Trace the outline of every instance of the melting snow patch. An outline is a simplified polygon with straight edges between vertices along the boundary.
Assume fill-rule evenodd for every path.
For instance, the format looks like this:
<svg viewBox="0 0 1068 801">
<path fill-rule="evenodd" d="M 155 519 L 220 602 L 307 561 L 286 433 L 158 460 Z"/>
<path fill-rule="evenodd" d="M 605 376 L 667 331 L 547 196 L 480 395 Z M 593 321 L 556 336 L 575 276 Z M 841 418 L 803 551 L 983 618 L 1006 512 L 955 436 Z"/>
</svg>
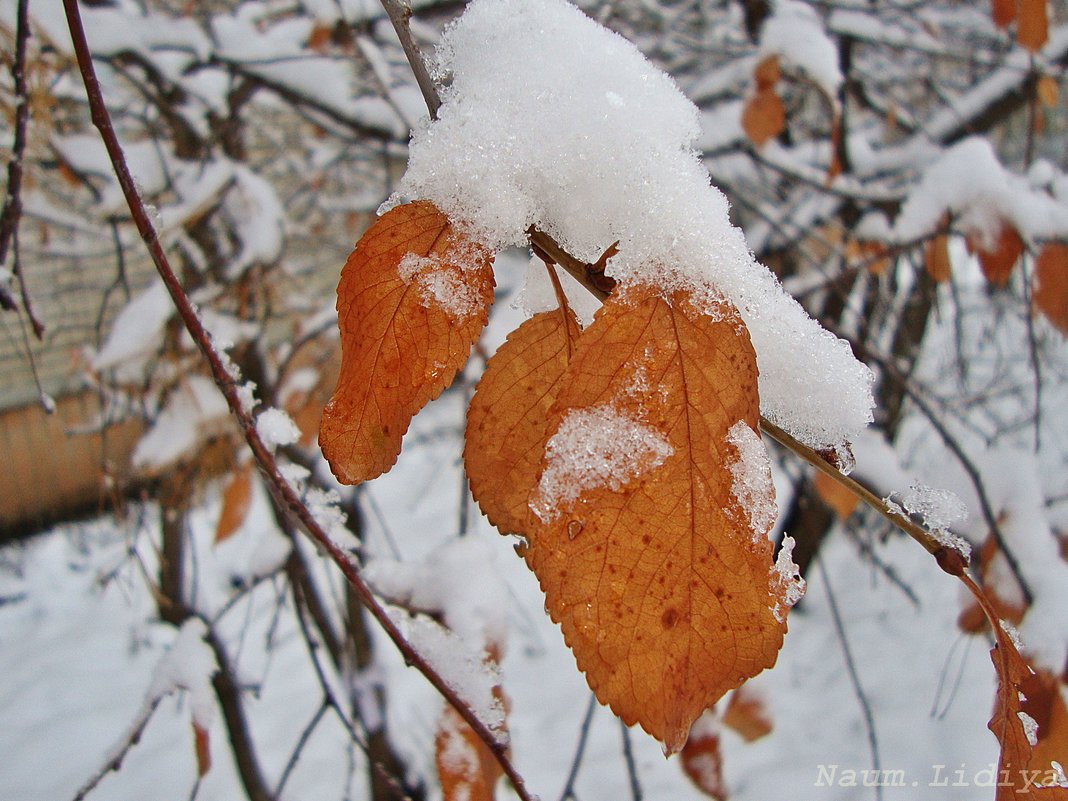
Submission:
<svg viewBox="0 0 1068 801">
<path fill-rule="evenodd" d="M 788 609 L 794 605 L 804 596 L 807 586 L 805 580 L 800 576 L 799 567 L 792 561 L 792 552 L 796 541 L 792 537 L 787 535 L 783 538 L 776 562 L 771 569 L 771 585 L 773 594 L 777 596 L 781 594 L 781 601 L 777 600 L 771 610 L 776 620 L 780 623 L 784 622 Z"/>
<path fill-rule="evenodd" d="M 617 490 L 660 466 L 675 450 L 662 434 L 633 417 L 620 412 L 609 403 L 585 409 L 573 409 L 567 413 L 546 446 L 546 465 L 530 507 L 543 522 L 550 522 L 585 491 L 604 487 Z"/>
<path fill-rule="evenodd" d="M 738 420 L 729 431 L 725 440 L 738 450 L 738 458 L 729 465 L 733 481 L 731 491 L 747 515 L 754 541 L 758 542 L 764 539 L 774 524 L 778 513 L 772 479 L 770 461 L 760 436 L 743 420 Z"/>
</svg>

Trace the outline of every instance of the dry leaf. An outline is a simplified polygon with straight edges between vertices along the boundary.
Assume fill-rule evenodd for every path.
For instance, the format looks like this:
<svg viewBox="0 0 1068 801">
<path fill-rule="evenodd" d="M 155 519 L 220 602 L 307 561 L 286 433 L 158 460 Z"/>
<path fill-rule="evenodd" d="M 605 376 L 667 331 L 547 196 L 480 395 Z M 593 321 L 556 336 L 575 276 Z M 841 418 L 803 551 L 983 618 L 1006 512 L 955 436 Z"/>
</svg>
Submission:
<svg viewBox="0 0 1068 801">
<path fill-rule="evenodd" d="M 193 727 L 195 752 L 197 764 L 198 776 L 202 777 L 208 773 L 212 764 L 210 750 L 209 734 L 207 730 L 194 721 L 192 725 Z"/>
<path fill-rule="evenodd" d="M 493 293 L 492 254 L 457 231 L 432 203 L 420 201 L 397 207 L 376 221 L 360 240 L 344 267 L 338 290 L 338 310 L 342 347 L 342 365 L 337 387 L 324 412 L 318 441 L 336 477 L 343 483 L 356 484 L 373 478 L 393 467 L 412 416 L 448 386 L 467 359 L 470 349 L 486 322 Z"/>
<path fill-rule="evenodd" d="M 1017 41 L 1023 47 L 1034 53 L 1042 49 L 1048 40 L 1049 28 L 1047 9 L 1047 0 L 1018 0 L 1019 5 L 1017 25 Z"/>
<path fill-rule="evenodd" d="M 720 747 L 719 725 L 713 710 L 707 710 L 694 725 L 689 738 L 680 753 L 681 764 L 685 773 L 696 786 L 707 795 L 717 801 L 725 801 L 730 797 L 722 773 L 722 757 Z"/>
<path fill-rule="evenodd" d="M 1059 95 L 1059 86 L 1057 81 L 1052 75 L 1041 75 L 1036 82 L 1036 95 L 1043 106 L 1048 109 L 1055 109 L 1058 103 Z"/>
<path fill-rule="evenodd" d="M 994 537 L 990 536 L 984 541 L 980 551 L 980 583 L 992 610 L 997 617 L 1014 625 L 1019 625 L 1027 609 L 1022 592 L 1016 579 L 1011 573 Z M 983 608 L 976 599 L 972 599 L 971 603 L 965 607 L 958 618 L 958 628 L 967 633 L 979 633 L 987 630 L 987 620 Z"/>
<path fill-rule="evenodd" d="M 992 0 L 992 18 L 996 26 L 1003 29 L 1008 27 L 1016 18 L 1017 11 L 1016 4 L 1017 0 Z"/>
<path fill-rule="evenodd" d="M 503 773 L 501 766 L 488 747 L 452 706 L 446 704 L 442 712 L 435 737 L 435 762 L 442 790 L 443 801 L 493 801 L 496 782 Z M 486 649 L 487 658 L 494 663 L 499 663 L 501 649 L 491 642 Z M 508 709 L 508 701 L 500 685 L 495 685 L 492 692 L 504 709 Z"/>
<path fill-rule="evenodd" d="M 994 713 L 988 725 L 1001 745 L 997 776 L 998 780 L 995 801 L 1068 801 L 1068 788 L 1038 786 L 1056 780 L 1056 773 L 1051 766 L 1034 759 L 1031 737 L 1040 743 L 1041 729 L 1028 733 L 1029 722 L 1038 722 L 1032 713 L 1041 715 L 1039 708 L 1043 702 L 1041 683 L 1020 654 L 1007 627 L 1001 623 L 988 598 L 969 576 L 965 574 L 960 577 L 983 610 L 995 634 L 995 646 L 990 652 L 998 678 L 998 687 Z M 1067 758 L 1065 743 L 1053 741 L 1051 753 Z"/>
<path fill-rule="evenodd" d="M 494 797 L 494 786 L 501 773 L 501 768 L 488 748 L 452 706 L 446 705 L 442 713 L 435 739 L 435 761 L 444 801 L 492 801 Z"/>
<path fill-rule="evenodd" d="M 1068 337 L 1068 246 L 1062 243 L 1050 242 L 1043 247 L 1037 259 L 1032 294 L 1032 304 L 1035 310 L 1041 312 L 1054 327 L 1064 335 Z"/>
<path fill-rule="evenodd" d="M 1023 692 L 1026 698 L 1021 701 L 1021 711 L 1035 721 L 1037 728 L 1035 734 L 1037 742 L 1033 747 L 1029 767 L 1030 771 L 1047 771 L 1052 762 L 1056 762 L 1063 767 L 1068 766 L 1068 704 L 1065 699 L 1068 687 L 1049 671 L 1037 670 L 1025 683 Z"/>
<path fill-rule="evenodd" d="M 747 489 L 772 494 L 769 464 L 758 435 L 757 369 L 747 330 L 728 301 L 712 302 L 711 315 L 696 308 L 686 292 L 663 298 L 655 288 L 638 285 L 610 297 L 580 339 L 551 413 L 551 438 L 529 515 L 532 537 L 526 557 L 545 591 L 547 610 L 558 623 L 598 699 L 607 704 L 629 725 L 638 722 L 671 752 L 681 749 L 693 721 L 727 691 L 774 663 L 782 642 L 793 580 L 773 569 L 768 530 L 774 521 L 774 502 L 754 513 L 739 500 Z M 739 446 L 747 450 L 745 464 L 755 476 L 735 487 L 731 466 L 739 464 Z"/>
<path fill-rule="evenodd" d="M 931 279 L 937 283 L 941 283 L 947 281 L 951 278 L 952 270 L 948 246 L 949 238 L 947 234 L 937 234 L 926 242 L 924 250 L 926 270 Z"/>
<path fill-rule="evenodd" d="M 773 730 L 773 723 L 770 715 L 766 709 L 762 695 L 747 684 L 732 693 L 723 717 L 723 723 L 737 733 L 749 743 L 768 735 Z"/>
<path fill-rule="evenodd" d="M 746 134 L 757 147 L 761 147 L 768 141 L 779 135 L 785 128 L 786 115 L 782 102 L 773 87 L 759 88 L 756 93 L 750 97 L 743 110 L 742 119 L 742 127 Z"/>
<path fill-rule="evenodd" d="M 968 238 L 969 249 L 977 255 L 982 271 L 988 282 L 995 287 L 1004 287 L 1008 281 L 1014 266 L 1024 250 L 1023 242 L 1015 228 L 1007 223 L 1002 222 L 994 247 L 989 250 L 985 249 L 977 235 Z"/>
<path fill-rule="evenodd" d="M 858 505 L 859 500 L 855 494 L 841 484 L 820 471 L 816 471 L 813 480 L 814 490 L 820 498 L 835 514 L 841 521 L 849 518 Z"/>
<path fill-rule="evenodd" d="M 550 434 L 548 413 L 557 394 L 557 385 L 567 367 L 573 347 L 581 331 L 571 311 L 555 310 L 536 315 L 514 330 L 488 362 L 469 407 L 464 452 L 465 466 L 473 496 L 488 519 L 503 533 L 524 532 L 530 494 L 535 485 L 546 441 Z"/>
<path fill-rule="evenodd" d="M 232 474 L 223 492 L 221 510 L 215 533 L 214 543 L 217 544 L 227 539 L 235 533 L 245 521 L 251 504 L 252 492 L 252 462 L 236 469 Z"/>
<path fill-rule="evenodd" d="M 755 68 L 753 73 L 755 82 L 758 89 L 771 88 L 780 80 L 781 73 L 780 60 L 778 55 L 771 55 L 762 60 Z"/>
</svg>

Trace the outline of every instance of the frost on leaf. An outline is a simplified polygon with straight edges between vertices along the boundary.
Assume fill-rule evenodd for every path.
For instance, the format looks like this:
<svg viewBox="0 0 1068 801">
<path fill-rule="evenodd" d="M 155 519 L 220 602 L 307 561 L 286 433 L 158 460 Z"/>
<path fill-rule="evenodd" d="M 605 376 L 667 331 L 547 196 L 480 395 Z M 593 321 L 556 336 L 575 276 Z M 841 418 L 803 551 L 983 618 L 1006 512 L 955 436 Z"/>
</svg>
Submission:
<svg viewBox="0 0 1068 801">
<path fill-rule="evenodd" d="M 393 467 L 412 416 L 451 383 L 485 324 L 493 293 L 492 255 L 456 229 L 432 203 L 419 201 L 393 208 L 367 230 L 346 263 L 339 285 L 337 306 L 342 348 L 342 365 L 337 388 L 324 410 L 318 441 L 334 473 L 341 483 L 354 484 L 373 478 Z"/>
<path fill-rule="evenodd" d="M 545 444 L 550 434 L 548 413 L 556 396 L 558 383 L 568 365 L 571 352 L 580 332 L 573 316 L 560 310 L 539 313 L 514 330 L 488 362 L 469 407 L 464 452 L 464 461 L 473 496 L 491 523 L 504 533 L 522 533 L 530 494 L 535 486 Z"/>
<path fill-rule="evenodd" d="M 733 491 L 734 479 L 728 466 L 740 458 L 726 435 L 739 420 L 753 430 L 758 422 L 757 367 L 747 332 L 731 304 L 720 300 L 712 316 L 694 307 L 685 291 L 662 297 L 655 288 L 636 283 L 612 295 L 580 339 L 550 414 L 553 431 L 585 412 L 610 409 L 617 420 L 637 421 L 653 438 L 642 437 L 643 469 L 637 476 L 590 482 L 573 495 L 565 492 L 554 506 L 529 513 L 530 546 L 525 555 L 545 591 L 548 612 L 558 624 L 596 696 L 628 724 L 639 723 L 671 752 L 680 750 L 695 719 L 724 693 L 775 662 L 786 627 L 771 611 L 788 603 L 784 587 L 772 579 L 772 543 L 751 530 L 750 515 Z M 555 458 L 548 453 L 543 463 L 543 478 Z M 539 486 L 531 500 L 546 500 Z"/>
</svg>

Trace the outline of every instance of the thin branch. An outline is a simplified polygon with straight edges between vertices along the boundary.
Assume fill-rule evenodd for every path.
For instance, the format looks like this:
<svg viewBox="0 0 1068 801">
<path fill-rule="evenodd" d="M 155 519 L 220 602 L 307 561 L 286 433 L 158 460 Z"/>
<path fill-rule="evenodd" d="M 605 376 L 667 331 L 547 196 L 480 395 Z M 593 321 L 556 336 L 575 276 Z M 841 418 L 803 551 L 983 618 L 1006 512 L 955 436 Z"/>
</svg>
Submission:
<svg viewBox="0 0 1068 801">
<path fill-rule="evenodd" d="M 624 760 L 626 766 L 632 801 L 642 801 L 643 795 L 638 775 L 637 768 L 633 754 L 629 728 L 623 720 L 619 718 L 619 723 L 621 735 Z"/>
<path fill-rule="evenodd" d="M 436 119 L 441 105 L 440 97 L 420 52 L 411 35 L 410 20 L 412 13 L 411 7 L 396 0 L 382 0 L 382 4 L 397 34 L 408 62 L 428 108 L 431 119 Z"/>
<path fill-rule="evenodd" d="M 97 127 L 139 233 L 187 331 L 200 350 L 216 383 L 223 395 L 277 501 L 328 555 L 345 577 L 358 597 L 393 642 L 409 665 L 416 668 L 461 716 L 490 750 L 522 801 L 532 801 L 523 779 L 508 756 L 508 744 L 496 736 L 427 660 L 413 647 L 374 596 L 347 552 L 335 542 L 304 503 L 297 491 L 281 473 L 272 452 L 259 436 L 251 411 L 245 407 L 237 381 L 213 343 L 171 266 L 137 189 L 110 119 L 97 76 L 76 0 L 64 0 L 64 7 L 79 67 L 86 90 L 93 124 Z"/>
<path fill-rule="evenodd" d="M 143 706 L 139 716 L 122 739 L 118 747 L 112 750 L 105 764 L 88 780 L 79 789 L 71 801 L 83 801 L 99 784 L 108 773 L 119 770 L 127 754 L 133 746 L 138 743 L 145 729 L 162 700 L 163 695 L 154 698 Z"/>
<path fill-rule="evenodd" d="M 580 728 L 579 739 L 568 775 L 558 801 L 577 801 L 577 797 L 574 792 L 574 786 L 583 758 L 594 712 L 597 706 L 596 696 L 591 692 L 586 711 Z"/>
<path fill-rule="evenodd" d="M 835 629 L 837 633 L 849 677 L 863 714 L 870 748 L 873 768 L 876 775 L 882 775 L 880 754 L 873 712 L 863 687 L 860 682 L 859 675 L 849 646 L 840 612 L 831 587 L 823 558 L 818 558 L 817 564 L 828 601 Z M 877 783 L 875 789 L 875 796 L 878 801 L 882 799 L 882 785 Z"/>
<path fill-rule="evenodd" d="M 280 798 L 288 780 L 312 734 L 330 707 L 329 701 L 325 697 L 303 730 L 285 766 L 274 791 L 275 798 Z"/>
</svg>

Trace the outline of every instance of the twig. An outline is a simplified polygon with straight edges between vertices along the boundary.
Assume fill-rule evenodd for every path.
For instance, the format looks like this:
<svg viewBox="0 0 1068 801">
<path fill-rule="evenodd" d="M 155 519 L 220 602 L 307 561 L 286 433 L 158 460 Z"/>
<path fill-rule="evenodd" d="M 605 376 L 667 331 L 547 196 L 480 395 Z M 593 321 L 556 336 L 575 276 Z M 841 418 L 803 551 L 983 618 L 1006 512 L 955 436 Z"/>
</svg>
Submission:
<svg viewBox="0 0 1068 801">
<path fill-rule="evenodd" d="M 99 784 L 108 773 L 119 770 L 125 757 L 132 747 L 138 743 L 151 718 L 161 702 L 163 695 L 154 698 L 143 706 L 139 717 L 120 741 L 120 745 L 112 751 L 106 763 L 77 791 L 72 801 L 83 801 Z"/>
<path fill-rule="evenodd" d="M 406 57 L 428 108 L 431 119 L 436 119 L 441 105 L 440 97 L 420 52 L 412 37 L 410 26 L 411 8 L 396 0 L 380 0 L 397 34 Z"/>
<path fill-rule="evenodd" d="M 16 41 L 14 58 L 11 69 L 16 100 L 15 127 L 11 160 L 8 165 L 8 176 L 7 189 L 0 217 L 0 265 L 6 262 L 9 247 L 13 246 L 13 274 L 19 282 L 22 306 L 28 317 L 38 340 L 43 338 L 44 326 L 35 315 L 21 266 L 17 234 L 22 214 L 21 190 L 29 111 L 29 100 L 25 74 L 27 44 L 30 33 L 28 15 L 28 0 L 19 0 L 17 8 Z M 0 308 L 12 311 L 17 309 L 17 305 L 4 287 L 0 284 Z"/>
<path fill-rule="evenodd" d="M 324 715 L 330 708 L 329 701 L 324 698 L 314 714 L 302 731 L 300 736 L 285 766 L 274 791 L 275 798 L 280 798 L 287 782 L 313 732 L 321 721 Z"/>
<path fill-rule="evenodd" d="M 416 668 L 460 715 L 490 750 L 522 801 L 532 801 L 523 779 L 510 760 L 507 743 L 499 739 L 447 683 L 437 671 L 409 642 L 371 592 L 351 558 L 329 535 L 280 471 L 273 454 L 260 437 L 250 410 L 245 408 L 236 380 L 217 351 L 171 266 L 134 182 L 111 121 L 96 74 L 76 0 L 63 0 L 66 15 L 80 71 L 85 85 L 93 124 L 97 127 L 130 210 L 132 219 L 166 287 L 182 321 L 204 358 L 276 500 L 329 556 L 345 577 L 358 597 L 393 642 L 409 665 Z"/>
<path fill-rule="evenodd" d="M 626 766 L 631 794 L 631 801 L 642 801 L 643 795 L 634 758 L 631 744 L 629 726 L 620 718 L 619 723 L 621 735 L 624 760 Z"/>
<path fill-rule="evenodd" d="M 834 625 L 841 645 L 848 674 L 862 711 L 868 736 L 873 768 L 876 775 L 881 775 L 881 760 L 873 712 L 859 677 L 851 652 L 846 635 L 843 622 L 829 581 L 829 577 L 823 559 L 819 557 L 817 564 L 828 601 Z M 875 796 L 878 801 L 882 800 L 882 785 L 877 783 L 875 787 Z"/>
<path fill-rule="evenodd" d="M 568 775 L 558 801 L 578 801 L 574 791 L 574 786 L 584 754 L 594 712 L 597 706 L 596 696 L 591 692 L 587 708 L 580 729 L 579 739 Z"/>
</svg>

